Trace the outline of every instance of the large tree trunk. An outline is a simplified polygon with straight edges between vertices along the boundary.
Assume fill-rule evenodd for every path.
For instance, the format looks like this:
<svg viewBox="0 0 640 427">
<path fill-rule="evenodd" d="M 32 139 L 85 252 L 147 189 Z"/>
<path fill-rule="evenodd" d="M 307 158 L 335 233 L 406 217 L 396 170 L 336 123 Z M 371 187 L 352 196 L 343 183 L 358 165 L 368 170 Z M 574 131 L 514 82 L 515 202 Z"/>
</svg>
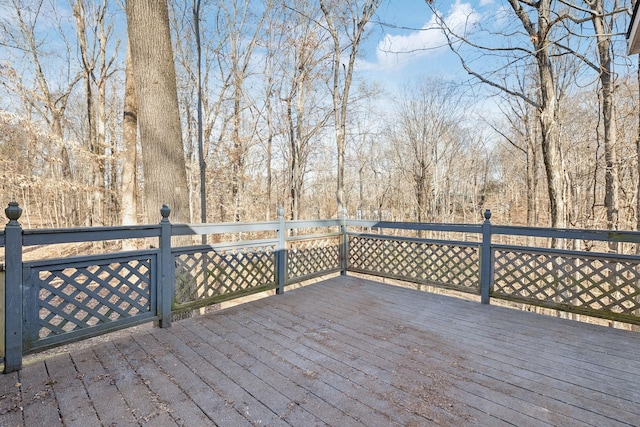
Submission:
<svg viewBox="0 0 640 427">
<path fill-rule="evenodd" d="M 593 12 L 592 20 L 598 41 L 597 45 L 600 69 L 599 74 L 602 91 L 601 100 L 604 130 L 604 146 L 606 167 L 605 172 L 605 204 L 607 220 L 607 229 L 617 229 L 619 221 L 619 191 L 617 149 L 616 119 L 614 111 L 615 99 L 614 88 L 612 80 L 611 49 L 611 33 L 605 29 L 604 17 L 604 9 L 602 0 L 595 0 L 588 3 Z M 612 242 L 610 246 L 610 250 L 615 250 L 616 244 Z"/>
<path fill-rule="evenodd" d="M 558 127 L 558 97 L 551 58 L 550 47 L 550 35 L 552 22 L 551 11 L 551 0 L 540 0 L 534 4 L 522 2 L 537 10 L 537 26 L 532 22 L 529 15 L 522 7 L 521 0 L 508 0 L 511 6 L 530 38 L 533 45 L 540 86 L 539 101 L 539 119 L 541 127 L 541 143 L 547 183 L 551 217 L 551 226 L 555 228 L 565 228 L 567 223 L 568 208 L 567 210 L 568 185 Z M 552 245 L 557 246 L 558 242 L 554 238 Z"/>
<path fill-rule="evenodd" d="M 540 118 L 542 137 L 542 149 L 546 173 L 551 216 L 551 227 L 556 228 L 566 228 L 567 213 L 567 197 L 565 181 L 565 167 L 559 137 L 557 95 L 549 49 L 550 0 L 543 0 L 539 2 L 538 17 L 538 37 L 534 45 L 536 49 L 536 58 L 540 81 L 541 100 Z"/>
<path fill-rule="evenodd" d="M 128 31 L 134 75 L 142 151 L 146 214 L 147 222 L 157 222 L 159 218 L 159 208 L 166 203 L 172 210 L 172 222 L 189 222 L 189 203 L 186 170 L 178 105 L 176 80 L 171 41 L 168 11 L 166 0 L 129 0 L 126 4 Z"/>
</svg>

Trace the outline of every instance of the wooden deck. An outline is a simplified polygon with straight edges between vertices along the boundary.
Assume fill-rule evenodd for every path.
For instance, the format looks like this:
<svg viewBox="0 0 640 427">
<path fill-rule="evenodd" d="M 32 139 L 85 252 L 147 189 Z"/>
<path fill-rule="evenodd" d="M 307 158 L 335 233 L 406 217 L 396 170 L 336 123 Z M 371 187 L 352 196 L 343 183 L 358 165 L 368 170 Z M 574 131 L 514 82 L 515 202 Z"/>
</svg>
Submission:
<svg viewBox="0 0 640 427">
<path fill-rule="evenodd" d="M 0 426 L 116 426 L 135 425 L 164 426 L 324 425 L 341 426 L 439 425 L 596 426 L 640 425 L 640 334 L 547 317 L 348 277 L 336 278 L 200 317 L 175 322 L 170 329 L 140 328 L 55 355 L 27 360 L 21 372 L 0 376 Z"/>
</svg>

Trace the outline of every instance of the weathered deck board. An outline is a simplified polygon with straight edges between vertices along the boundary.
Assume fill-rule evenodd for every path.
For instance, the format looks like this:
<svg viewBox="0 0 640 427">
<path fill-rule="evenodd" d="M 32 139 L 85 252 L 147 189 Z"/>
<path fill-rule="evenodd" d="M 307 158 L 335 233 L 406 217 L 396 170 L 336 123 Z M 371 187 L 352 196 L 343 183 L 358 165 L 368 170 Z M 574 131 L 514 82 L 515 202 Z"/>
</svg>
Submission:
<svg viewBox="0 0 640 427">
<path fill-rule="evenodd" d="M 525 340 L 522 347 L 517 347 L 513 342 L 498 340 L 491 343 L 487 334 L 480 340 L 473 338 L 478 325 L 473 322 L 469 324 L 470 329 L 465 331 L 459 323 L 455 328 L 451 327 L 451 317 L 456 315 L 444 313 L 437 316 L 430 315 L 429 326 L 430 331 L 439 331 L 450 341 L 445 344 L 449 359 L 458 357 L 454 363 L 467 368 L 466 372 L 460 374 L 464 380 L 473 380 L 484 386 L 494 377 L 497 386 L 504 389 L 503 395 L 498 394 L 493 400 L 496 404 L 508 405 L 510 410 L 519 408 L 524 413 L 530 413 L 539 420 L 554 416 L 549 422 L 558 425 L 566 425 L 570 420 L 558 420 L 558 415 L 574 409 L 561 399 L 551 400 L 547 399 L 542 395 L 556 393 L 561 386 L 568 386 L 572 392 L 576 388 L 571 377 L 568 384 L 561 380 L 548 377 L 547 369 L 556 369 L 559 378 L 575 375 L 570 371 L 559 371 L 551 365 L 532 373 L 518 352 L 525 352 L 525 356 L 532 360 L 531 364 L 540 362 L 540 350 L 545 350 L 538 341 L 536 348 L 527 348 L 531 344 Z M 609 417 L 600 417 L 598 413 L 580 410 L 575 413 L 582 422 L 598 425 L 610 425 L 613 421 L 610 417 L 621 416 L 632 424 L 638 419 L 637 406 L 633 406 L 619 413 L 620 408 L 614 408 Z M 442 347 L 431 333 L 430 335 L 414 342 L 424 343 L 422 347 L 416 346 L 412 351 L 423 353 L 429 351 L 430 343 Z M 406 360 L 412 356 L 400 352 L 409 340 L 404 336 L 395 336 L 390 339 L 399 355 Z M 359 324 L 354 322 L 349 323 L 350 327 L 369 332 L 376 330 L 376 326 L 384 322 L 386 318 L 378 318 L 376 322 Z M 487 390 L 478 390 L 476 385 L 465 381 L 462 388 L 468 391 L 476 390 L 478 397 L 490 398 L 491 394 L 487 394 Z M 611 397 L 604 394 L 582 402 L 581 407 L 599 406 L 602 400 Z M 552 412 L 541 405 L 542 412 L 537 413 L 526 406 L 537 400 L 543 400 L 543 405 L 554 405 Z M 447 359 L 431 351 L 429 355 L 430 364 L 440 360 L 446 363 Z M 519 395 L 525 400 L 526 405 L 511 399 Z M 393 328 L 406 332 L 406 326 L 393 325 Z M 410 335 L 420 337 L 420 331 L 412 330 Z M 503 353 L 503 345 L 512 347 L 509 352 Z M 352 330 L 351 336 L 361 334 L 356 330 Z M 564 398 L 570 398 L 572 393 L 566 393 Z M 335 303 L 331 301 L 331 309 L 335 309 Z M 606 412 L 609 407 L 605 406 L 600 409 Z M 420 313 L 416 313 L 411 316 L 416 319 Z M 356 306 L 350 306 L 349 310 L 355 310 Z M 385 334 L 384 327 L 378 333 Z M 534 379 L 542 382 L 531 383 Z M 411 366 L 406 361 L 403 366 Z M 551 385 L 550 380 L 556 381 Z M 536 319 L 541 316 L 532 316 Z M 558 319 L 546 319 L 553 321 Z"/>
<path fill-rule="evenodd" d="M 107 340 L 103 338 L 59 355 L 27 361 L 22 372 L 0 376 L 0 426 L 65 425 L 233 426 L 252 425 L 288 426 L 351 425 L 382 426 L 397 425 L 640 426 L 640 334 L 606 328 L 401 288 L 351 277 L 340 277 L 204 316 L 175 322 L 170 329 L 144 328 Z"/>
<path fill-rule="evenodd" d="M 100 421 L 95 409 L 82 380 L 85 373 L 77 370 L 77 367 L 69 354 L 62 354 L 51 358 L 46 361 L 47 370 L 53 390 L 58 406 L 60 416 L 65 426 L 75 426 L 82 427 L 88 425 L 98 425 Z"/>
<path fill-rule="evenodd" d="M 82 357 L 74 357 L 74 362 L 78 372 L 82 372 L 82 379 L 84 387 L 95 409 L 98 419 L 105 425 L 130 426 L 137 425 L 136 419 L 133 415 L 131 410 L 118 390 L 116 384 L 106 372 L 104 367 L 97 356 L 92 352 L 85 352 Z M 115 396 L 116 401 L 109 401 L 104 399 L 105 396 Z"/>
<path fill-rule="evenodd" d="M 113 342 L 97 345 L 93 352 L 99 359 L 105 370 L 105 374 L 116 387 L 117 394 L 103 396 L 103 400 L 119 404 L 123 400 L 130 409 L 135 422 L 141 425 L 150 424 L 160 424 L 160 420 L 164 425 L 175 425 L 167 412 L 167 408 L 161 406 L 156 393 L 150 389 L 150 385 L 142 376 L 142 361 L 131 364 L 124 353 L 120 351 L 121 346 L 131 341 L 131 336 L 115 340 L 117 347 Z M 84 356 L 85 352 L 81 352 L 74 357 L 79 358 Z M 163 377 L 159 375 L 157 381 L 162 381 Z"/>
</svg>

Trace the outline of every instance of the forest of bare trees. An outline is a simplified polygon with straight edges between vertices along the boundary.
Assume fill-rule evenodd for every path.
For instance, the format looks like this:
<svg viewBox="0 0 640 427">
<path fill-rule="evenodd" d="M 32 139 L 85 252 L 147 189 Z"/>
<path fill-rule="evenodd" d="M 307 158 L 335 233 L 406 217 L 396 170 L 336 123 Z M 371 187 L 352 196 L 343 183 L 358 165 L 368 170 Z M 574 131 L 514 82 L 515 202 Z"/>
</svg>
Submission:
<svg viewBox="0 0 640 427">
<path fill-rule="evenodd" d="M 484 209 L 491 209 L 495 223 L 561 227 L 640 229 L 640 164 L 638 58 L 626 56 L 625 36 L 631 2 L 595 0 L 494 0 L 492 26 L 470 4 L 464 25 L 451 26 L 447 18 L 449 1 L 424 1 L 414 13 L 434 17 L 438 27 L 421 30 L 445 35 L 443 48 L 456 56 L 463 78 L 429 75 L 405 81 L 398 92 L 368 77 L 359 66 L 365 42 L 382 34 L 388 26 L 377 14 L 381 7 L 403 7 L 400 0 L 183 0 L 153 1 L 81 0 L 9 0 L 0 5 L 0 201 L 17 200 L 24 209 L 24 227 L 60 227 L 158 222 L 160 204 L 171 204 L 173 221 L 198 222 L 254 221 L 274 218 L 280 205 L 292 219 L 337 217 L 344 208 L 349 217 L 426 222 L 481 222 Z"/>
</svg>

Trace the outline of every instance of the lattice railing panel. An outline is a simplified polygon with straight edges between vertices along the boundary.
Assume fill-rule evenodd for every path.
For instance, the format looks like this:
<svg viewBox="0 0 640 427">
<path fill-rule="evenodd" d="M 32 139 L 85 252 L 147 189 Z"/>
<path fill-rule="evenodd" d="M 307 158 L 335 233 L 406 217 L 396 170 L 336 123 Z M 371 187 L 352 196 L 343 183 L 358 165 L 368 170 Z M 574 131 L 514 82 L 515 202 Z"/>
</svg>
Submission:
<svg viewBox="0 0 640 427">
<path fill-rule="evenodd" d="M 477 246 L 452 243 L 437 243 L 426 241 L 402 240 L 395 240 L 387 238 L 352 236 L 349 242 L 349 269 L 361 272 L 415 282 L 456 288 L 467 291 L 479 292 L 480 275 L 479 270 L 479 251 Z"/>
<path fill-rule="evenodd" d="M 340 238 L 333 236 L 307 240 L 298 240 L 288 242 L 287 260 L 287 281 L 292 282 L 297 280 L 301 280 L 307 277 L 311 277 L 338 270 L 340 269 Z"/>
<path fill-rule="evenodd" d="M 513 297 L 530 301 L 535 304 L 564 309 L 568 306 L 583 310 L 618 314 L 632 316 L 640 316 L 640 260 L 603 255 L 584 256 L 579 255 L 537 252 L 525 250 L 509 250 L 495 249 L 495 273 L 493 297 Z"/>
<path fill-rule="evenodd" d="M 152 311 L 150 290 L 151 276 L 151 259 L 130 259 L 130 260 L 70 267 L 58 269 L 35 268 L 32 274 L 32 285 L 37 291 L 37 310 L 38 314 L 37 335 L 42 339 L 129 318 Z"/>
<path fill-rule="evenodd" d="M 176 269 L 175 274 L 176 281 L 174 307 L 178 307 L 201 301 L 207 301 L 230 295 L 249 292 L 254 289 L 275 286 L 275 246 L 226 250 L 212 250 L 178 254 L 175 258 Z"/>
</svg>

